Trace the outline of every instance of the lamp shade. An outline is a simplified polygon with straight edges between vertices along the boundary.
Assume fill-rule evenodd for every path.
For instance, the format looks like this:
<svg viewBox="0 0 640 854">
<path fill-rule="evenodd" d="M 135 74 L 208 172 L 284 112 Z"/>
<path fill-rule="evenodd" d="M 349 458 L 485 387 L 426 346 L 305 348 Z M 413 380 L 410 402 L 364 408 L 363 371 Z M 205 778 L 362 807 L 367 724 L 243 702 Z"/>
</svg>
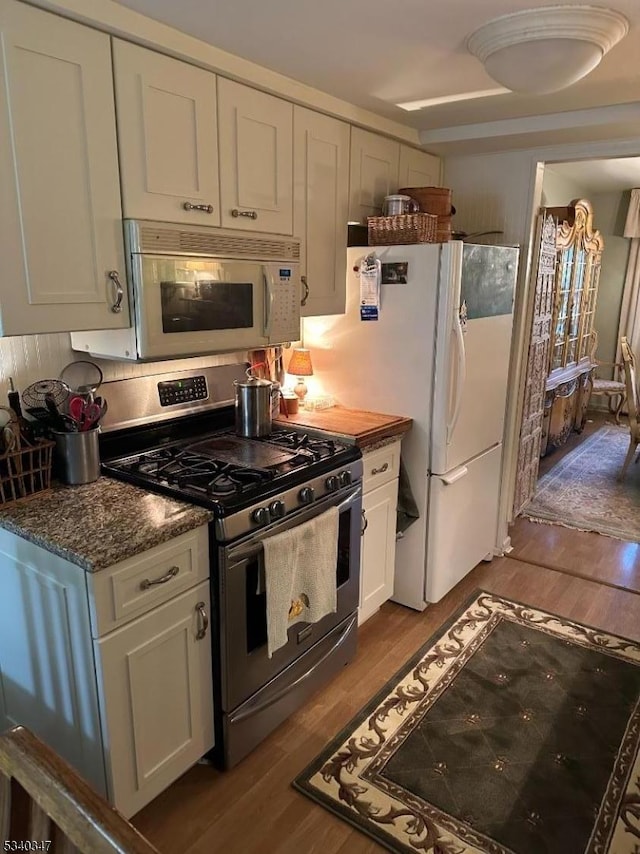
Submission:
<svg viewBox="0 0 640 854">
<path fill-rule="evenodd" d="M 492 78 L 511 91 L 532 94 L 551 93 L 568 87 L 585 76 L 599 64 L 603 56 L 627 34 L 630 22 L 619 12 L 601 7 L 578 5 L 558 5 L 525 10 L 499 17 L 482 26 L 467 39 L 467 49 L 484 63 L 486 71 Z"/>
<path fill-rule="evenodd" d="M 294 349 L 288 366 L 287 373 L 298 376 L 313 376 L 313 369 L 309 350 L 304 348 Z"/>
</svg>

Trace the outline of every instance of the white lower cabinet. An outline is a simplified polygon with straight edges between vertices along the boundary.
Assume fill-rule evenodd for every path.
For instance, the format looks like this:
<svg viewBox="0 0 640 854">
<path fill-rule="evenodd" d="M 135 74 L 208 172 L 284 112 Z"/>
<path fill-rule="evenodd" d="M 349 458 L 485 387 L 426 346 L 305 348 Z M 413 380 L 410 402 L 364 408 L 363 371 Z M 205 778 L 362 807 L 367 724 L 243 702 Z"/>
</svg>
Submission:
<svg viewBox="0 0 640 854">
<path fill-rule="evenodd" d="M 363 501 L 364 527 L 361 562 L 360 595 L 358 620 L 360 625 L 381 607 L 380 606 L 392 596 L 394 584 L 396 534 L 396 517 L 400 452 L 400 440 L 376 451 L 363 454 L 364 476 L 364 490 Z"/>
<path fill-rule="evenodd" d="M 127 815 L 132 815 L 157 795 L 213 746 L 213 714 L 211 680 L 211 645 L 209 631 L 204 629 L 210 614 L 209 582 L 204 580 L 200 585 L 94 642 L 101 714 L 104 728 L 110 800 Z"/>
<path fill-rule="evenodd" d="M 2 569 L 2 595 L 0 599 L 0 731 L 20 723 L 29 727 L 128 817 L 136 813 L 214 746 L 210 598 L 206 525 L 96 573 L 86 573 L 82 568 L 0 528 L 0 565 Z"/>
</svg>

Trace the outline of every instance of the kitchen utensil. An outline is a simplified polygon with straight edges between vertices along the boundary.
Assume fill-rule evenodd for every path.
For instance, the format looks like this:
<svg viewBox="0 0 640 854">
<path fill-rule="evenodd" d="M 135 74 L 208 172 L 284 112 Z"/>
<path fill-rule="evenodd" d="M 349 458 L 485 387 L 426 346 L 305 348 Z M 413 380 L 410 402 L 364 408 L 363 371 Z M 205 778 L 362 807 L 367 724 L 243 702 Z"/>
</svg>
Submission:
<svg viewBox="0 0 640 854">
<path fill-rule="evenodd" d="M 69 396 L 70 390 L 66 383 L 59 379 L 44 379 L 36 382 L 27 387 L 23 392 L 22 397 L 22 401 L 29 412 L 29 408 L 42 408 L 46 407 L 46 397 L 49 395 L 57 407 L 62 406 Z"/>
<path fill-rule="evenodd" d="M 249 376 L 245 381 L 234 381 L 235 393 L 235 415 L 236 433 L 241 436 L 248 437 L 260 437 L 270 435 L 272 427 L 272 399 L 274 391 L 274 387 L 271 381 Z"/>
<path fill-rule="evenodd" d="M 103 373 L 99 366 L 92 362 L 83 360 L 79 360 L 70 363 L 63 368 L 60 375 L 61 378 L 72 392 L 85 397 L 89 402 L 93 402 L 93 397 L 103 381 Z"/>
<path fill-rule="evenodd" d="M 386 196 L 383 202 L 382 211 L 382 216 L 391 216 L 415 212 L 419 210 L 418 204 L 409 195 L 395 194 Z"/>
<path fill-rule="evenodd" d="M 49 394 L 45 396 L 45 404 L 50 417 L 50 422 L 54 430 L 72 432 L 76 432 L 79 428 L 78 422 L 74 419 L 60 412 L 55 402 L 53 395 Z"/>
<path fill-rule="evenodd" d="M 95 402 L 89 402 L 81 396 L 73 396 L 69 402 L 69 414 L 74 421 L 78 423 L 80 431 L 84 431 L 90 429 L 97 424 L 101 416 L 102 412 L 101 406 Z"/>
<path fill-rule="evenodd" d="M 73 432 L 63 432 L 53 431 L 56 447 L 55 456 L 57 473 L 64 483 L 75 485 L 93 482 L 98 479 L 100 471 L 99 444 L 98 440 L 99 432 L 98 428 Z"/>
</svg>

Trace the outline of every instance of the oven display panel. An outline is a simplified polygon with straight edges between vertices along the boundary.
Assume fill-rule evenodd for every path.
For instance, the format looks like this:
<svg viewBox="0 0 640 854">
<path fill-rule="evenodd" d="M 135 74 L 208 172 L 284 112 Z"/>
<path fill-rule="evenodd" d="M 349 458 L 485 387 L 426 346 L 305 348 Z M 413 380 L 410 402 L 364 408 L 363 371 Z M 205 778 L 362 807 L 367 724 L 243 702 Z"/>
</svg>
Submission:
<svg viewBox="0 0 640 854">
<path fill-rule="evenodd" d="M 205 377 L 204 375 L 176 380 L 162 381 L 157 384 L 160 403 L 162 407 L 186 403 L 198 400 L 205 400 L 209 396 Z"/>
</svg>

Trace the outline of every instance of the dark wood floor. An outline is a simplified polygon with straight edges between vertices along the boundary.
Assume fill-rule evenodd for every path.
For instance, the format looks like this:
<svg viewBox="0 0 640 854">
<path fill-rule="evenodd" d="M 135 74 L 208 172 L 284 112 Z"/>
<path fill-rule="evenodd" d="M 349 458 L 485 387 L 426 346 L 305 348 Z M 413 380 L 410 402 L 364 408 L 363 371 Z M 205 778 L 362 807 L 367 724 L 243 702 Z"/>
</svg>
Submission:
<svg viewBox="0 0 640 854">
<path fill-rule="evenodd" d="M 581 566 L 584 574 L 598 575 L 603 564 L 607 565 L 607 584 L 511 558 L 501 558 L 479 566 L 443 600 L 420 614 L 389 602 L 360 629 L 358 658 L 276 731 L 236 768 L 224 775 L 206 766 L 196 766 L 135 817 L 132 822 L 165 854 L 211 854 L 215 852 L 246 854 L 314 854 L 363 854 L 382 850 L 377 844 L 290 788 L 291 780 L 462 603 L 475 588 L 483 588 L 640 641 L 640 595 L 617 588 L 627 583 L 628 571 L 624 548 L 615 540 L 601 536 L 598 551 L 585 544 Z M 526 546 L 550 566 L 563 566 L 569 559 L 546 526 L 533 526 Z M 598 535 L 577 534 L 579 538 Z"/>
</svg>

